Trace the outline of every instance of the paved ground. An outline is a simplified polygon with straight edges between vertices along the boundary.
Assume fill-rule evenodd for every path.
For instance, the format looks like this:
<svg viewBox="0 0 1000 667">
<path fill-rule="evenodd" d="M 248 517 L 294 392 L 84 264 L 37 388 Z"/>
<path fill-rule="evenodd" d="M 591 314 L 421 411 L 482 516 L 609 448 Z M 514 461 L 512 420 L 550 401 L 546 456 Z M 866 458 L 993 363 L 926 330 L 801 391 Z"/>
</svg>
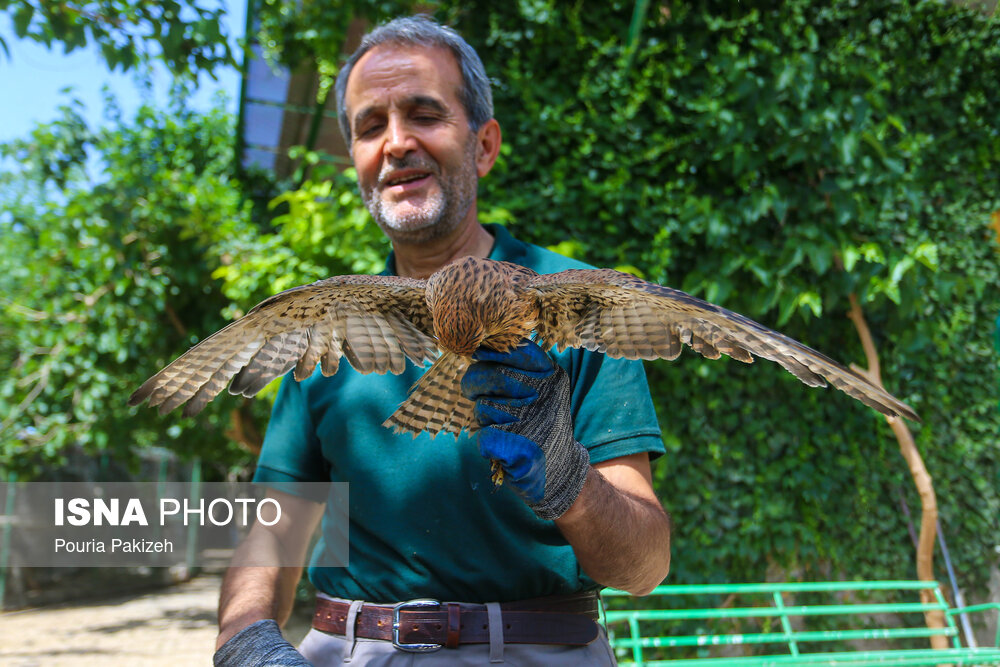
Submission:
<svg viewBox="0 0 1000 667">
<path fill-rule="evenodd" d="M 78 667 L 98 665 L 158 666 L 162 665 L 199 666 L 211 665 L 216 632 L 216 610 L 220 577 L 205 575 L 169 588 L 107 600 L 94 604 L 70 604 L 0 614 L 0 664 L 13 667 Z M 307 629 L 300 622 L 286 633 L 296 642 Z"/>
</svg>

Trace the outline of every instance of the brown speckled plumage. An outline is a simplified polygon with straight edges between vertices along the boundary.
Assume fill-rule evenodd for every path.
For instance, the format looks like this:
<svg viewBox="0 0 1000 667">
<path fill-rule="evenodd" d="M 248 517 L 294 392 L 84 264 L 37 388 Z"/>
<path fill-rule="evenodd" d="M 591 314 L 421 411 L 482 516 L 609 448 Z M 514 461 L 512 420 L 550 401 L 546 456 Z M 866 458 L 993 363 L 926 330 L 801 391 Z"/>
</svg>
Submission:
<svg viewBox="0 0 1000 667">
<path fill-rule="evenodd" d="M 399 409 L 384 422 L 398 431 L 458 432 L 477 429 L 472 403 L 461 396 L 458 385 L 475 350 L 482 345 L 505 352 L 534 331 L 545 346 L 580 347 L 627 359 L 675 359 L 684 344 L 712 360 L 724 354 L 749 364 L 755 356 L 776 362 L 811 387 L 829 384 L 883 413 L 918 420 L 913 410 L 880 388 L 818 352 L 742 316 L 679 291 L 608 269 L 570 270 L 544 276 L 510 263 L 467 257 L 436 271 L 428 280 L 375 276 L 340 276 L 288 290 L 263 301 L 248 314 L 202 342 L 145 382 L 128 400 L 133 406 L 147 399 L 163 413 L 185 403 L 184 415 L 194 415 L 232 379 L 229 392 L 251 397 L 272 380 L 294 368 L 297 381 L 311 375 L 318 361 L 325 376 L 335 373 L 342 355 L 359 373 L 400 373 L 406 358 L 418 365 L 434 361 Z"/>
</svg>

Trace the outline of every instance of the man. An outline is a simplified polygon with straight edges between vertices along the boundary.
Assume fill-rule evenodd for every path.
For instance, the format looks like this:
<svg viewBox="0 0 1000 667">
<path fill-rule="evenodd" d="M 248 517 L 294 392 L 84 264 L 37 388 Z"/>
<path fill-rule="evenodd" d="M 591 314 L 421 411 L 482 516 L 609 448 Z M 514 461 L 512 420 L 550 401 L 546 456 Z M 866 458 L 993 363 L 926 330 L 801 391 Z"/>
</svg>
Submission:
<svg viewBox="0 0 1000 667">
<path fill-rule="evenodd" d="M 592 620 L 597 587 L 612 586 L 645 595 L 666 576 L 669 565 L 669 520 L 652 490 L 649 457 L 663 451 L 641 364 L 572 349 L 551 357 L 527 340 L 510 354 L 481 349 L 461 384 L 484 428 L 472 437 L 394 435 L 380 423 L 401 402 L 422 369 L 410 367 L 400 376 L 361 375 L 344 366 L 331 378 L 316 374 L 301 383 L 286 377 L 276 402 L 255 477 L 258 482 L 350 481 L 350 567 L 309 569 L 319 593 L 317 621 L 297 652 L 281 638 L 277 623 L 287 619 L 299 570 L 292 568 L 231 568 L 221 594 L 217 665 L 315 665 L 418 660 L 421 664 L 471 664 L 508 659 L 519 664 L 614 664 L 606 639 Z M 545 274 L 583 265 L 513 239 L 505 229 L 478 223 L 475 188 L 495 163 L 502 139 L 480 58 L 456 33 L 422 17 L 398 19 L 369 33 L 337 78 L 338 113 L 366 205 L 393 245 L 386 272 L 423 279 L 453 260 L 469 255 L 515 262 Z M 301 497 L 273 492 L 311 520 L 252 529 L 289 553 L 302 554 L 324 508 Z M 505 484 L 493 489 L 488 459 L 504 467 Z M 416 598 L 456 601 L 402 606 L 394 619 L 391 605 Z M 414 643 L 427 644 L 425 652 L 411 653 Z"/>
</svg>

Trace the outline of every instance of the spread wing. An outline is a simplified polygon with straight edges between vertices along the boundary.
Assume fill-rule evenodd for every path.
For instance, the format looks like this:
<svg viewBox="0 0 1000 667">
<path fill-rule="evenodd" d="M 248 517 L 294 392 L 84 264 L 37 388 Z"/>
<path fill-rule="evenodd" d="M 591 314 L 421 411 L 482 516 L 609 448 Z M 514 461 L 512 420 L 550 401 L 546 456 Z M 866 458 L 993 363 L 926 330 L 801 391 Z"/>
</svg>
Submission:
<svg viewBox="0 0 1000 667">
<path fill-rule="evenodd" d="M 833 386 L 880 412 L 920 421 L 913 410 L 878 386 L 813 349 L 740 315 L 677 290 L 644 281 L 633 276 L 609 269 L 591 270 L 570 270 L 534 278 L 528 284 L 539 293 L 541 312 L 538 327 L 538 337 L 562 350 L 566 347 L 582 347 L 618 358 L 639 359 L 676 359 L 684 343 L 711 360 L 724 354 L 749 364 L 755 356 L 776 362 L 809 386 Z"/>
<path fill-rule="evenodd" d="M 297 381 L 310 376 L 319 362 L 324 376 L 336 373 L 343 355 L 359 373 L 403 373 L 406 357 L 419 366 L 436 358 L 438 350 L 433 334 L 432 320 L 424 299 L 425 281 L 399 277 L 349 275 L 335 277 L 284 291 L 261 302 L 246 315 L 204 340 L 145 382 L 127 401 L 134 406 L 147 399 L 163 414 L 187 402 L 183 413 L 187 416 L 195 415 L 231 381 L 230 393 L 252 397 L 269 382 L 294 368 Z"/>
</svg>

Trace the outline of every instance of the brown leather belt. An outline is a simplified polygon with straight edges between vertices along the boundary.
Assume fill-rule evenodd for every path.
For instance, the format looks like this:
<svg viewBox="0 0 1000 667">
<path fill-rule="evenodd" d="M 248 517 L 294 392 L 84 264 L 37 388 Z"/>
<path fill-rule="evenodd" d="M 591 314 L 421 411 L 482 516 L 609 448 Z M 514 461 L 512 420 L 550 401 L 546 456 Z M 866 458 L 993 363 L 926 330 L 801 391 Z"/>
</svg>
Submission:
<svg viewBox="0 0 1000 667">
<path fill-rule="evenodd" d="M 398 648 L 409 651 L 427 651 L 442 648 L 456 648 L 461 644 L 490 643 L 487 605 L 419 599 L 391 605 L 363 604 L 357 615 L 355 637 L 390 641 Z M 567 596 L 555 596 L 500 604 L 504 643 L 586 645 L 598 636 L 599 607 L 596 592 L 585 592 Z M 326 633 L 345 635 L 350 602 L 318 598 L 312 627 Z"/>
</svg>

